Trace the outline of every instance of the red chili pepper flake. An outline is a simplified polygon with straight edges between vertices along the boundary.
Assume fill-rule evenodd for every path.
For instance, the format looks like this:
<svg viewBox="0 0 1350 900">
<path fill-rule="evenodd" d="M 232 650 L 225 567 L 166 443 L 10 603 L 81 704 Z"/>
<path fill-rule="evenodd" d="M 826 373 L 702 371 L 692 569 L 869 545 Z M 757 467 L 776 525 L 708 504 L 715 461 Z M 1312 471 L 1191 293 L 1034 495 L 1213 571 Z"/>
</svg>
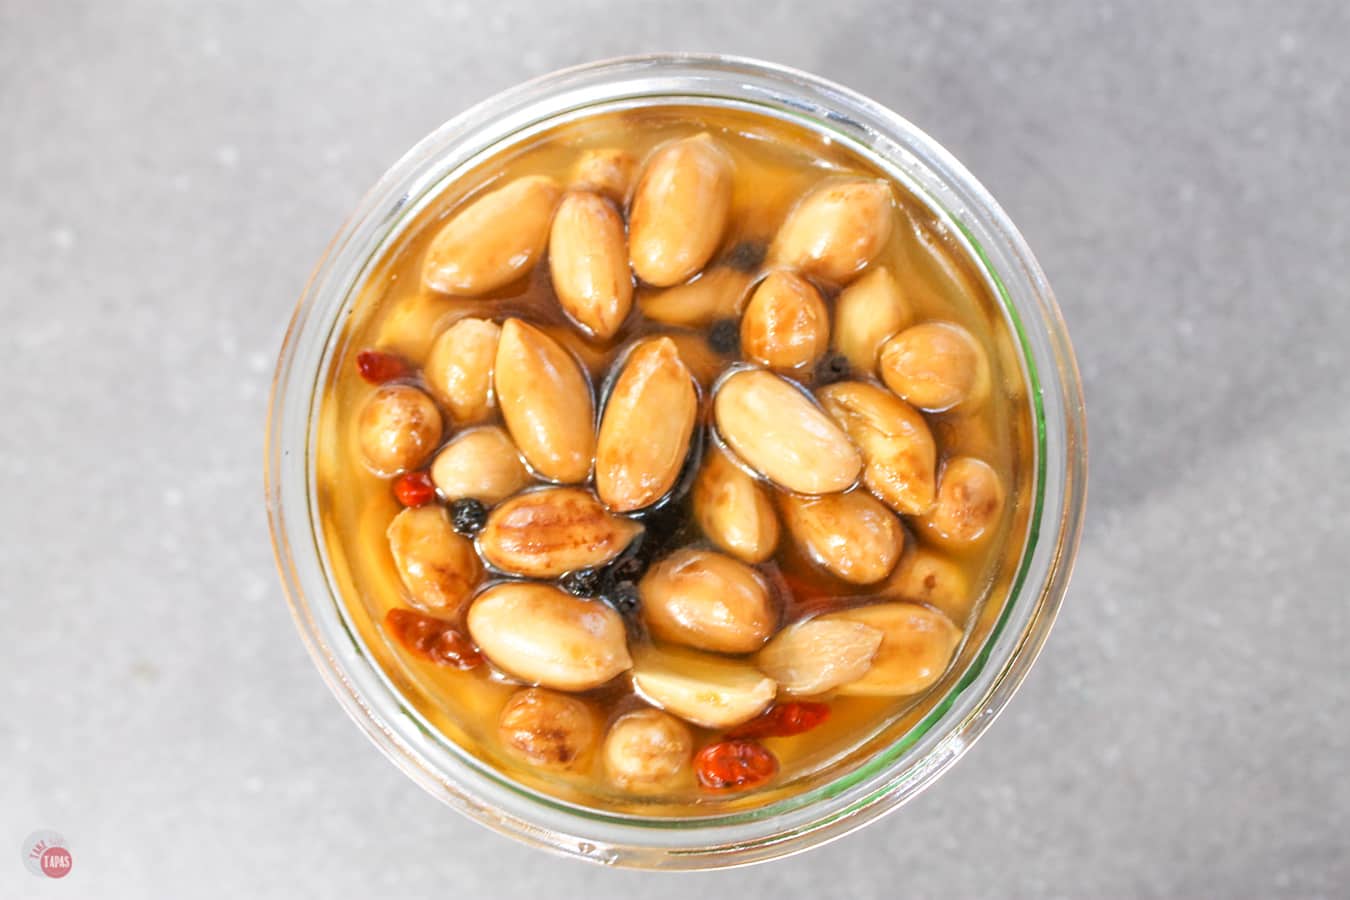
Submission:
<svg viewBox="0 0 1350 900">
<path fill-rule="evenodd" d="M 820 702 L 796 701 L 778 705 L 760 716 L 728 732 L 727 737 L 731 739 L 739 739 L 795 736 L 811 730 L 825 721 L 830 716 L 830 706 Z"/>
<path fill-rule="evenodd" d="M 483 663 L 483 657 L 466 636 L 446 621 L 411 609 L 397 608 L 389 611 L 385 619 L 385 627 L 407 650 L 440 665 L 445 665 L 464 670 L 472 669 Z"/>
<path fill-rule="evenodd" d="M 406 507 L 420 507 L 432 501 L 436 496 L 436 488 L 429 475 L 426 471 L 413 471 L 399 476 L 393 483 L 393 490 L 396 497 L 401 504 Z"/>
<path fill-rule="evenodd" d="M 363 350 L 357 354 L 356 363 L 360 376 L 368 383 L 378 385 L 409 376 L 413 372 L 411 367 L 402 357 L 384 351 L 372 350 Z"/>
<path fill-rule="evenodd" d="M 733 790 L 754 787 L 772 778 L 778 772 L 778 763 L 773 754 L 754 740 L 726 740 L 708 746 L 699 751 L 694 760 L 695 773 L 702 787 L 714 790 Z"/>
</svg>

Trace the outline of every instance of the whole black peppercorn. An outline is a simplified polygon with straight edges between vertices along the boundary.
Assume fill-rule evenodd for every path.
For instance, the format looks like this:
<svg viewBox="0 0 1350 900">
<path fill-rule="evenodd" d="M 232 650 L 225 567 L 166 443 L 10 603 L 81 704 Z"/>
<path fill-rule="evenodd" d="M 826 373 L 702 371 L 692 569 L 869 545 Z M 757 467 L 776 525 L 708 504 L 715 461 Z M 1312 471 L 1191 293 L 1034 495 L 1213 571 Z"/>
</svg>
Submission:
<svg viewBox="0 0 1350 900">
<path fill-rule="evenodd" d="M 824 385 L 833 383 L 847 378 L 851 372 L 851 365 L 847 357 L 841 354 L 835 353 L 824 357 L 815 365 L 814 380 L 817 385 Z"/>
<path fill-rule="evenodd" d="M 731 355 L 737 352 L 739 345 L 739 323 L 733 319 L 724 319 L 716 322 L 710 327 L 707 337 L 708 344 L 714 352 L 724 355 Z"/>
<path fill-rule="evenodd" d="M 603 601 L 622 614 L 630 614 L 638 608 L 639 602 L 639 594 L 637 586 L 633 581 L 623 580 L 609 585 L 602 596 Z"/>
<path fill-rule="evenodd" d="M 600 572 L 594 568 L 584 568 L 565 573 L 560 580 L 560 585 L 565 592 L 580 597 L 593 597 L 600 591 L 602 580 Z"/>
<path fill-rule="evenodd" d="M 763 242 L 746 240 L 736 244 L 728 254 L 726 258 L 726 264 L 732 268 L 742 272 L 752 272 L 758 269 L 763 262 L 766 255 L 766 247 Z"/>
<path fill-rule="evenodd" d="M 476 535 L 485 525 L 487 518 L 487 510 L 483 503 L 473 498 L 461 498 L 454 501 L 450 504 L 451 521 L 453 529 L 459 534 L 470 537 Z"/>
</svg>

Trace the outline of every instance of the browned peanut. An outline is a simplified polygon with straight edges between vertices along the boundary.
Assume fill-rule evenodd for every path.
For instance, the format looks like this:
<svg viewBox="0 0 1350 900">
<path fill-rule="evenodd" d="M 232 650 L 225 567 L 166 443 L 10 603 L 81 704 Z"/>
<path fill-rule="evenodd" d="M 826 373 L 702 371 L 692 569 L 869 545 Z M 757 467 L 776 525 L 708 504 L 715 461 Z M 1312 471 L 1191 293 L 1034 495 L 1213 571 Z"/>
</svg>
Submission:
<svg viewBox="0 0 1350 900">
<path fill-rule="evenodd" d="M 793 272 L 777 271 L 768 275 L 756 288 L 745 310 L 740 329 L 742 350 L 747 357 L 776 370 L 787 372 L 804 368 L 825 352 L 829 344 L 829 316 L 819 292 L 808 282 Z"/>
<path fill-rule="evenodd" d="M 878 497 L 899 513 L 919 516 L 932 506 L 935 491 L 936 446 L 927 424 L 920 413 L 882 388 L 861 382 L 840 382 L 823 388 L 819 393 L 820 402 L 862 450 L 866 463 L 863 475 L 864 484 Z"/>
<path fill-rule="evenodd" d="M 900 599 L 932 606 L 945 614 L 958 626 L 965 623 L 977 596 L 971 589 L 969 578 L 961 567 L 938 552 L 925 547 L 918 547 L 902 558 L 891 577 L 887 581 L 882 594 Z"/>
<path fill-rule="evenodd" d="M 578 488 L 546 488 L 520 494 L 494 508 L 478 538 L 479 549 L 486 561 L 505 572 L 532 578 L 553 578 L 572 570 L 601 565 L 615 558 L 643 529 L 637 522 L 611 513 L 589 491 Z"/>
<path fill-rule="evenodd" d="M 708 450 L 692 493 L 693 511 L 699 525 L 706 536 L 721 549 L 747 563 L 763 562 L 773 554 L 779 539 L 780 529 L 776 513 L 764 487 L 733 463 L 721 449 L 713 447 Z"/>
<path fill-rule="evenodd" d="M 864 677 L 884 637 L 880 630 L 858 622 L 816 618 L 789 626 L 776 635 L 756 656 L 756 663 L 760 670 L 778 682 L 781 689 L 789 693 L 801 695 L 819 694 Z"/>
<path fill-rule="evenodd" d="M 493 426 L 485 426 L 459 434 L 438 453 L 431 467 L 431 478 L 446 501 L 464 498 L 474 498 L 488 505 L 493 505 L 518 492 L 530 482 L 530 477 L 521 460 L 517 448 L 503 429 Z"/>
<path fill-rule="evenodd" d="M 903 548 L 904 534 L 894 513 L 865 490 L 858 489 L 845 494 L 832 494 L 816 497 L 780 496 L 784 521 L 799 547 L 808 558 L 843 580 L 856 584 L 870 584 L 882 580 L 893 570 Z"/>
<path fill-rule="evenodd" d="M 609 201 L 595 193 L 573 192 L 565 195 L 553 220 L 549 246 L 549 263 L 554 290 L 563 309 L 588 333 L 599 338 L 609 338 L 619 329 L 632 307 L 633 288 L 622 218 Z"/>
<path fill-rule="evenodd" d="M 619 614 L 598 601 L 579 599 L 548 585 L 510 581 L 487 589 L 474 600 L 467 615 L 468 630 L 475 643 L 494 665 L 515 678 L 559 690 L 585 691 L 605 683 L 631 667 L 624 623 Z"/>
<path fill-rule="evenodd" d="M 878 354 L 885 341 L 906 327 L 913 320 L 913 311 L 902 293 L 896 280 L 888 268 L 879 265 L 843 290 L 836 301 L 835 315 L 834 344 L 856 369 L 870 374 L 876 370 Z"/>
<path fill-rule="evenodd" d="M 630 252 L 634 270 L 644 282 L 660 287 L 681 283 L 703 268 L 720 244 L 730 209 L 732 189 L 732 165 L 729 157 L 709 134 L 705 133 L 676 141 L 658 150 L 648 162 L 636 187 L 630 214 Z"/>
<path fill-rule="evenodd" d="M 588 704 L 577 698 L 541 688 L 523 688 L 512 695 L 498 717 L 498 736 L 503 746 L 516 756 L 533 765 L 551 769 L 574 769 L 595 744 L 598 731 L 596 716 Z"/>
<path fill-rule="evenodd" d="M 418 508 L 405 509 L 395 516 L 387 529 L 390 551 L 400 578 L 415 603 L 423 608 L 456 612 L 470 596 L 482 577 L 482 568 L 471 542 L 455 532 L 443 507 L 434 504 Z"/>
<path fill-rule="evenodd" d="M 432 241 L 426 255 L 424 280 L 432 290 L 468 296 L 478 296 L 500 288 L 524 275 L 543 253 L 548 237 L 550 222 L 561 190 L 553 179 L 543 176 L 526 176 L 515 180 L 476 199 L 453 215 Z"/>
<path fill-rule="evenodd" d="M 450 411 L 452 419 L 459 424 L 468 424 L 485 419 L 493 406 L 492 371 L 501 329 L 493 321 L 474 318 L 463 318 L 453 324 L 434 341 L 423 369 L 426 381 L 436 399 Z"/>
<path fill-rule="evenodd" d="M 688 772 L 693 746 L 693 737 L 687 726 L 677 718 L 658 709 L 644 708 L 623 715 L 612 724 L 605 739 L 603 753 L 606 771 L 614 784 L 623 789 L 645 792 L 668 787 Z"/>
<path fill-rule="evenodd" d="M 845 490 L 855 482 L 862 468 L 862 457 L 847 435 L 802 392 L 779 376 L 764 370 L 743 370 L 728 376 L 718 387 L 714 401 L 714 416 L 719 434 L 732 450 L 757 472 L 790 491 L 809 495 Z"/>
<path fill-rule="evenodd" d="M 987 359 L 981 346 L 965 328 L 949 322 L 925 322 L 902 331 L 886 341 L 880 352 L 880 374 L 887 386 L 904 400 L 927 412 L 941 412 L 968 402 L 977 402 L 987 394 L 989 376 Z"/>
<path fill-rule="evenodd" d="M 503 324 L 494 366 L 494 385 L 505 423 L 513 439 L 530 465 L 545 478 L 564 483 L 584 481 L 589 473 L 595 446 L 594 407 L 589 384 L 576 360 L 556 342 L 535 328 L 517 319 L 509 319 Z"/>
<path fill-rule="evenodd" d="M 829 621 L 842 620 L 861 623 L 881 631 L 883 638 L 869 669 L 860 679 L 841 685 L 838 691 L 845 695 L 899 696 L 916 694 L 932 686 L 945 671 L 961 638 L 961 631 L 942 613 L 912 603 L 883 603 L 830 614 L 821 618 Z"/>
<path fill-rule="evenodd" d="M 636 169 L 637 163 L 633 156 L 624 150 L 613 148 L 599 148 L 583 151 L 573 171 L 572 183 L 579 189 L 589 190 L 606 197 L 621 206 L 625 203 Z"/>
<path fill-rule="evenodd" d="M 987 539 L 996 529 L 1004 507 L 1005 491 L 1001 480 L 993 468 L 983 461 L 972 457 L 956 457 L 945 462 L 939 478 L 936 501 L 921 525 L 929 535 L 948 545 L 969 545 Z"/>
<path fill-rule="evenodd" d="M 777 621 L 765 583 L 754 569 L 732 558 L 713 552 L 686 548 L 675 552 L 652 567 L 639 583 L 643 620 L 655 638 L 715 652 L 744 653 L 758 649 L 772 633 Z"/>
<path fill-rule="evenodd" d="M 848 282 L 880 252 L 890 238 L 894 219 L 892 190 L 885 181 L 852 178 L 827 180 L 803 197 L 787 218 L 775 240 L 769 257 L 776 262 L 840 284 Z"/>
<path fill-rule="evenodd" d="M 443 425 L 441 416 L 433 400 L 419 389 L 405 385 L 386 385 L 373 392 L 362 406 L 357 425 L 359 445 L 366 464 L 374 471 L 386 475 L 418 467 L 440 443 Z"/>
<path fill-rule="evenodd" d="M 646 289 L 640 292 L 637 302 L 640 310 L 649 318 L 670 325 L 695 328 L 705 326 L 721 319 L 738 317 L 752 280 L 752 275 L 727 266 L 720 266 L 705 272 L 694 281 L 659 290 Z"/>
<path fill-rule="evenodd" d="M 772 702 L 776 693 L 776 683 L 749 664 L 722 657 L 679 648 L 659 648 L 650 645 L 640 651 L 635 660 L 631 677 L 636 691 L 651 703 L 691 723 L 713 729 L 729 728 L 754 718 Z"/>
<path fill-rule="evenodd" d="M 673 341 L 664 337 L 642 342 L 630 352 L 606 400 L 597 442 L 595 476 L 598 495 L 611 509 L 629 512 L 651 505 L 667 494 L 675 483 L 688 453 L 698 408 L 698 397 L 694 382 Z"/>
</svg>

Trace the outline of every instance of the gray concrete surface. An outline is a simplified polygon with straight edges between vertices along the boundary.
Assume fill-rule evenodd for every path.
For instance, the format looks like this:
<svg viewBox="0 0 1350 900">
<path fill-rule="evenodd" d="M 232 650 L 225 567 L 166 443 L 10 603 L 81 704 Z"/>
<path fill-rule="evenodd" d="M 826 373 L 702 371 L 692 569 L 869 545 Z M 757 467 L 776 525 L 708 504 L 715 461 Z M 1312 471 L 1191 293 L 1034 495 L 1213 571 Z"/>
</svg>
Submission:
<svg viewBox="0 0 1350 900">
<path fill-rule="evenodd" d="M 0 358 L 5 402 L 0 440 L 0 590 L 4 627 L 0 667 L 0 897 L 776 897 L 1345 897 L 1350 890 L 1347 578 L 1350 574 L 1350 297 L 1349 293 L 1350 14 L 1342 2 L 1138 3 L 686 2 L 226 3 L 0 0 Z M 1054 282 L 1083 361 L 1094 454 L 1090 518 L 1073 589 L 1046 653 L 1008 712 L 955 770 L 903 812 L 834 845 L 766 868 L 680 877 L 606 871 L 530 852 L 451 814 L 397 773 L 341 714 L 310 665 L 285 610 L 266 538 L 259 471 L 266 389 L 285 321 L 311 266 L 357 196 L 412 142 L 467 104 L 529 76 L 591 58 L 665 47 L 740 52 L 812 69 L 902 110 L 965 160 L 1018 221 Z M 65 882 L 43 882 L 22 869 L 18 845 L 39 826 L 65 832 L 76 866 Z"/>
</svg>

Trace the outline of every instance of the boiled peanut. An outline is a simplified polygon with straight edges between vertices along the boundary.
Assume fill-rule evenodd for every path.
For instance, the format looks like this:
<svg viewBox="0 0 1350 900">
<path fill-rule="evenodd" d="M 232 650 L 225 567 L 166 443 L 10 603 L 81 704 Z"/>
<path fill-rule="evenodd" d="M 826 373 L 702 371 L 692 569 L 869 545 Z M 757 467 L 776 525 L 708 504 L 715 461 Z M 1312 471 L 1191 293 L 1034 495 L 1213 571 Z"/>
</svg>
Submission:
<svg viewBox="0 0 1350 900">
<path fill-rule="evenodd" d="M 502 571 L 531 578 L 553 578 L 573 570 L 601 565 L 615 558 L 644 528 L 636 522 L 611 513 L 589 491 L 578 488 L 546 488 L 521 494 L 495 507 L 478 537 L 478 546 L 485 560 Z"/>
<path fill-rule="evenodd" d="M 991 466 L 979 459 L 963 456 L 948 460 L 943 467 L 938 484 L 936 501 L 921 524 L 928 534 L 945 544 L 969 545 L 987 538 L 996 530 L 1005 503 L 1005 492 L 1001 479 Z"/>
<path fill-rule="evenodd" d="M 751 275 L 728 266 L 720 266 L 705 272 L 693 281 L 659 290 L 645 290 L 639 293 L 638 306 L 644 315 L 659 322 L 675 326 L 696 328 L 705 326 L 719 320 L 738 317 L 752 279 Z"/>
<path fill-rule="evenodd" d="M 785 379 L 764 370 L 742 370 L 731 375 L 720 383 L 714 398 L 714 416 L 719 434 L 732 450 L 754 470 L 788 490 L 808 495 L 845 490 L 855 482 L 862 468 L 862 457 L 847 435 L 805 395 Z"/>
<path fill-rule="evenodd" d="M 604 741 L 603 756 L 608 777 L 617 786 L 626 790 L 647 791 L 668 787 L 688 771 L 693 748 L 693 737 L 688 727 L 677 718 L 661 710 L 645 708 L 624 714 L 611 725 Z"/>
<path fill-rule="evenodd" d="M 476 318 L 463 318 L 453 324 L 434 341 L 423 369 L 427 383 L 436 399 L 450 411 L 452 419 L 459 424 L 468 424 L 484 419 L 493 407 L 492 371 L 501 330 L 495 322 Z"/>
<path fill-rule="evenodd" d="M 386 532 L 392 556 L 400 579 L 415 603 L 424 608 L 457 612 L 477 586 L 482 576 L 482 568 L 471 542 L 455 532 L 443 507 L 434 504 L 417 508 L 404 509 L 393 518 Z"/>
<path fill-rule="evenodd" d="M 819 292 L 808 282 L 792 272 L 775 271 L 762 280 L 751 296 L 741 321 L 740 333 L 742 349 L 746 356 L 775 370 L 787 372 L 804 368 L 825 352 L 829 345 L 829 316 Z"/>
<path fill-rule="evenodd" d="M 861 623 L 837 619 L 833 620 L 818 617 L 786 627 L 756 655 L 756 666 L 775 680 L 785 692 L 801 695 L 820 694 L 861 678 L 870 667 L 884 636 L 880 630 Z"/>
<path fill-rule="evenodd" d="M 506 427 L 525 458 L 540 475 L 560 483 L 585 481 L 590 469 L 595 446 L 594 407 L 588 380 L 575 359 L 555 341 L 533 327 L 513 317 L 503 324 L 494 366 L 494 385 Z"/>
<path fill-rule="evenodd" d="M 665 557 L 648 571 L 639 584 L 643 620 L 655 638 L 704 650 L 727 653 L 747 653 L 759 648 L 772 633 L 777 621 L 765 583 L 756 571 L 743 563 L 718 553 L 685 548 Z"/>
<path fill-rule="evenodd" d="M 907 326 L 913 320 L 913 312 L 889 269 L 879 265 L 844 289 L 836 300 L 834 335 L 834 345 L 858 371 L 869 373 L 875 372 L 879 349 L 887 340 Z"/>
<path fill-rule="evenodd" d="M 487 589 L 472 602 L 466 620 L 471 637 L 485 656 L 502 671 L 521 680 L 564 691 L 584 691 L 603 684 L 631 667 L 623 620 L 616 612 L 598 601 L 579 599 L 548 585 L 510 581 Z"/>
<path fill-rule="evenodd" d="M 441 415 L 432 399 L 419 389 L 405 385 L 386 385 L 374 391 L 364 403 L 357 422 L 358 440 L 364 460 L 370 468 L 381 474 L 392 474 L 399 471 L 415 468 L 425 460 L 440 442 L 443 425 Z"/>
<path fill-rule="evenodd" d="M 560 304 L 573 320 L 594 337 L 609 338 L 619 329 L 632 308 L 633 287 L 622 218 L 609 201 L 595 193 L 573 192 L 565 195 L 553 220 L 549 245 L 549 264 L 554 289 Z"/>
<path fill-rule="evenodd" d="M 784 520 L 799 547 L 808 558 L 843 580 L 856 584 L 872 584 L 885 578 L 894 568 L 903 548 L 904 533 L 894 513 L 864 489 L 842 494 L 830 494 L 817 497 L 779 496 Z"/>
<path fill-rule="evenodd" d="M 821 403 L 861 449 L 866 465 L 863 474 L 864 483 L 874 494 L 898 512 L 909 515 L 925 513 L 933 503 L 936 478 L 936 446 L 926 422 L 920 413 L 882 388 L 862 382 L 840 382 L 821 389 L 818 395 Z"/>
<path fill-rule="evenodd" d="M 829 621 L 841 620 L 862 623 L 882 632 L 883 638 L 869 669 L 860 679 L 841 685 L 838 692 L 845 695 L 899 696 L 916 694 L 932 686 L 945 673 L 963 633 L 942 613 L 912 603 L 883 603 L 830 614 L 819 618 Z"/>
<path fill-rule="evenodd" d="M 763 562 L 771 556 L 778 543 L 780 530 L 777 516 L 765 488 L 733 463 L 722 450 L 710 447 L 692 491 L 693 511 L 699 525 L 706 536 L 721 549 L 747 563 Z"/>
<path fill-rule="evenodd" d="M 987 359 L 981 346 L 965 328 L 950 322 L 925 322 L 902 331 L 886 341 L 880 352 L 880 376 L 888 387 L 904 400 L 927 412 L 941 412 L 971 401 L 977 401 L 987 394 L 989 376 Z"/>
<path fill-rule="evenodd" d="M 447 502 L 463 498 L 476 499 L 488 505 L 493 505 L 518 492 L 530 482 L 530 477 L 521 460 L 517 448 L 505 431 L 497 426 L 484 426 L 457 435 L 437 455 L 431 467 L 431 479 Z"/>
<path fill-rule="evenodd" d="M 729 728 L 754 718 L 773 701 L 776 691 L 776 683 L 748 664 L 704 653 L 676 648 L 647 647 L 638 653 L 631 676 L 635 689 L 649 702 L 691 723 L 713 729 Z"/>
<path fill-rule="evenodd" d="M 498 717 L 498 736 L 503 746 L 512 753 L 532 765 L 553 769 L 574 768 L 594 746 L 598 731 L 597 716 L 587 703 L 577 698 L 541 688 L 523 688 L 512 695 Z"/>
<path fill-rule="evenodd" d="M 704 267 L 719 245 L 728 220 L 732 190 L 732 166 L 730 158 L 707 132 L 676 141 L 658 150 L 646 166 L 636 188 L 630 214 L 630 252 L 634 271 L 643 281 L 661 288 L 684 281 Z"/>
<path fill-rule="evenodd" d="M 885 181 L 852 178 L 829 180 L 810 191 L 794 208 L 779 231 L 769 256 L 775 262 L 836 283 L 846 283 L 881 252 L 891 235 L 894 219 L 892 190 Z"/>
<path fill-rule="evenodd" d="M 675 343 L 663 337 L 642 342 L 630 352 L 607 398 L 597 440 L 595 475 L 598 496 L 612 509 L 623 512 L 647 507 L 665 496 L 674 485 L 687 457 L 698 410 L 698 396 L 691 374 L 683 362 Z"/>
<path fill-rule="evenodd" d="M 932 606 L 945 614 L 958 626 L 965 623 L 976 598 L 965 571 L 953 561 L 926 547 L 920 547 L 903 556 L 881 593 L 900 599 Z"/>
<path fill-rule="evenodd" d="M 550 223 L 561 190 L 553 179 L 543 176 L 526 176 L 515 180 L 478 198 L 452 216 L 433 239 L 427 251 L 423 279 L 432 290 L 468 296 L 478 296 L 503 287 L 526 273 L 543 253 L 548 237 Z"/>
<path fill-rule="evenodd" d="M 615 148 L 596 148 L 582 153 L 573 170 L 572 182 L 577 188 L 592 191 L 606 197 L 621 206 L 625 203 L 637 166 L 637 160 L 626 151 Z"/>
</svg>

